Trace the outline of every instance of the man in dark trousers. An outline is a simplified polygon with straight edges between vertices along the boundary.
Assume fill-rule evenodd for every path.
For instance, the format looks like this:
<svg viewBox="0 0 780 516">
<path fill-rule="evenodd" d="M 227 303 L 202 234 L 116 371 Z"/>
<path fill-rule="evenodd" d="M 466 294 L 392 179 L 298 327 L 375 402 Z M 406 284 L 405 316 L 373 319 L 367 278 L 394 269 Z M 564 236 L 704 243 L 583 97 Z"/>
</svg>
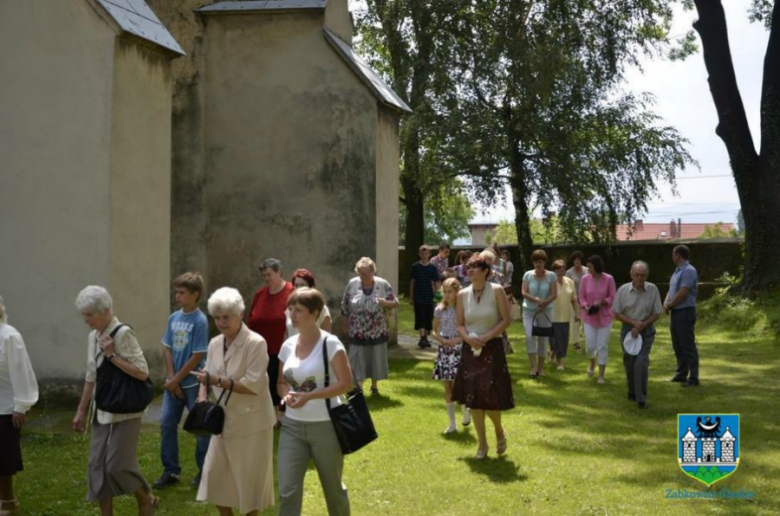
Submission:
<svg viewBox="0 0 780 516">
<path fill-rule="evenodd" d="M 683 383 L 683 387 L 699 386 L 699 358 L 695 338 L 696 308 L 696 300 L 698 289 L 698 274 L 696 270 L 689 262 L 690 251 L 686 245 L 677 245 L 673 251 L 673 258 L 676 268 L 670 280 L 670 289 L 664 304 L 664 309 L 667 314 L 671 314 L 670 328 L 673 347 L 677 360 L 677 370 L 671 381 Z"/>
<path fill-rule="evenodd" d="M 662 314 L 663 310 L 659 290 L 654 284 L 646 281 L 649 274 L 649 267 L 644 261 L 636 261 L 629 272 L 633 282 L 622 285 L 618 290 L 613 305 L 613 311 L 617 319 L 623 323 L 620 338 L 622 344 L 629 333 L 635 338 L 641 336 L 642 342 L 640 352 L 635 355 L 631 354 L 624 348 L 623 361 L 627 379 L 628 393 L 628 400 L 637 402 L 640 409 L 648 408 L 647 397 L 648 375 L 651 349 L 654 341 L 656 332 L 654 324 Z"/>
<path fill-rule="evenodd" d="M 419 248 L 420 261 L 413 264 L 411 272 L 410 293 L 410 303 L 414 306 L 415 322 L 414 329 L 419 330 L 420 338 L 418 345 L 421 349 L 431 347 L 428 336 L 431 330 L 434 312 L 434 295 L 439 277 L 437 269 L 429 260 L 430 256 L 430 249 L 424 245 Z"/>
</svg>

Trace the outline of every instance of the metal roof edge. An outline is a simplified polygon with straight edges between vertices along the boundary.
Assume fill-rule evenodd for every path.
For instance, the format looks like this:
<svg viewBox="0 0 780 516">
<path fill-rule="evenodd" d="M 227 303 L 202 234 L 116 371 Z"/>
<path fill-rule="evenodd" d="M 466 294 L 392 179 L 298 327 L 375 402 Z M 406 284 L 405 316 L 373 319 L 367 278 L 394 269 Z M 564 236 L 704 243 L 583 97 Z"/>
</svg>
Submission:
<svg viewBox="0 0 780 516">
<path fill-rule="evenodd" d="M 380 103 L 389 108 L 400 113 L 410 114 L 414 112 L 398 95 L 394 90 L 381 79 L 352 49 L 353 48 L 328 29 L 323 26 L 324 37 L 342 59 L 359 79 L 374 95 Z M 367 77 L 363 70 L 358 63 L 362 64 L 374 77 L 391 95 L 392 102 L 376 86 L 371 77 Z M 349 49 L 350 53 L 345 49 Z"/>
<path fill-rule="evenodd" d="M 159 49 L 172 57 L 187 55 L 170 32 L 143 0 L 124 0 L 124 4 L 118 0 L 89 0 L 90 4 L 110 19 L 114 29 L 120 35 L 128 35 L 133 39 Z"/>
<path fill-rule="evenodd" d="M 204 15 L 259 14 L 269 14 L 306 11 L 324 12 L 329 0 L 263 0 L 261 1 L 225 1 L 203 6 L 196 9 L 194 11 Z"/>
</svg>

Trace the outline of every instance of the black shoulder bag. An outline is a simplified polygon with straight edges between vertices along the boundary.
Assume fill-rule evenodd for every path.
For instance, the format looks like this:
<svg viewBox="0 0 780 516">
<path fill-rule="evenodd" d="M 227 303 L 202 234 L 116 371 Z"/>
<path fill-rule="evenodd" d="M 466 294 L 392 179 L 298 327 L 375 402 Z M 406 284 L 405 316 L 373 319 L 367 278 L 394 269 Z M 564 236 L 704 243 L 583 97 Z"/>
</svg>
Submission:
<svg viewBox="0 0 780 516">
<path fill-rule="evenodd" d="M 541 314 L 550 322 L 550 319 L 545 312 L 540 312 L 534 315 L 532 326 L 532 336 L 547 337 L 552 337 L 554 332 L 552 325 L 545 327 L 537 326 L 536 321 L 537 317 Z"/>
<path fill-rule="evenodd" d="M 360 389 L 356 389 L 347 394 L 346 402 L 332 409 L 330 397 L 325 399 L 326 405 L 332 422 L 343 454 L 350 454 L 367 445 L 378 437 L 365 399 Z M 325 378 L 324 385 L 326 389 L 329 385 L 329 363 L 327 349 L 327 336 L 323 342 L 323 355 Z"/>
<path fill-rule="evenodd" d="M 116 414 L 130 414 L 143 412 L 150 403 L 153 397 L 153 383 L 148 377 L 144 382 L 127 374 L 105 357 L 97 371 L 95 394 L 95 402 L 98 409 L 105 412 Z M 120 329 L 126 325 L 120 324 L 111 332 L 110 337 L 114 339 Z"/>
<path fill-rule="evenodd" d="M 224 389 L 217 400 L 216 404 L 208 400 L 196 403 L 189 412 L 184 424 L 184 430 L 198 436 L 220 435 L 223 431 L 225 418 L 224 408 L 220 404 L 227 391 L 227 395 L 224 406 L 228 404 L 234 385 L 234 381 L 230 378 L 230 385 L 229 389 Z M 206 372 L 207 398 L 211 396 L 210 374 Z"/>
</svg>

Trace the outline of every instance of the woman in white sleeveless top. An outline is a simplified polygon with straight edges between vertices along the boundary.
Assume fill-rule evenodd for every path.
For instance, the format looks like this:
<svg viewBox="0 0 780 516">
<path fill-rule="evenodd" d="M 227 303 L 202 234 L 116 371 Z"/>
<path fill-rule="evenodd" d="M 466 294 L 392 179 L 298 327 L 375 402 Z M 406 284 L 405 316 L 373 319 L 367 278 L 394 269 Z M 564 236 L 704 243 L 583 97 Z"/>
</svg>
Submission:
<svg viewBox="0 0 780 516">
<path fill-rule="evenodd" d="M 482 459 L 487 456 L 488 448 L 486 436 L 485 419 L 486 414 L 494 424 L 497 443 L 496 451 L 499 456 L 506 452 L 506 436 L 501 423 L 501 411 L 514 408 L 512 386 L 501 336 L 502 332 L 511 324 L 509 304 L 502 287 L 486 281 L 491 269 L 487 261 L 476 255 L 465 266 L 471 286 L 459 292 L 457 304 L 457 328 L 459 335 L 467 345 L 463 346 L 461 360 L 453 389 L 453 400 L 470 408 L 479 440 L 476 458 Z"/>
</svg>

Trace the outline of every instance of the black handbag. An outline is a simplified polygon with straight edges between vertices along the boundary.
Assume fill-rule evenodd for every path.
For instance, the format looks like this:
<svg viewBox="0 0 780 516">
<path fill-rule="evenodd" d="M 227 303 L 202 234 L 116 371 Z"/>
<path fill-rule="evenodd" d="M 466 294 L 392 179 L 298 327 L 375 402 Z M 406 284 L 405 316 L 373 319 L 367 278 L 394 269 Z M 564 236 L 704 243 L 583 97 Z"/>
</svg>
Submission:
<svg viewBox="0 0 780 516">
<path fill-rule="evenodd" d="M 587 313 L 592 316 L 598 314 L 600 308 L 601 307 L 593 305 L 595 306 L 591 306 L 588 310 Z"/>
<path fill-rule="evenodd" d="M 326 405 L 332 422 L 343 454 L 353 453 L 378 438 L 366 401 L 360 389 L 356 389 L 347 394 L 346 402 L 336 407 L 331 407 L 330 398 L 326 398 Z M 325 376 L 325 388 L 329 387 L 329 363 L 327 349 L 327 336 L 323 343 L 323 356 Z"/>
<path fill-rule="evenodd" d="M 196 403 L 189 412 L 184 424 L 184 430 L 198 436 L 220 435 L 223 431 L 225 418 L 224 408 L 220 404 L 227 391 L 228 394 L 224 406 L 228 404 L 234 385 L 234 381 L 230 378 L 230 385 L 229 389 L 224 389 L 217 400 L 216 404 L 207 400 L 205 401 Z M 210 374 L 206 372 L 207 397 L 211 396 Z"/>
<path fill-rule="evenodd" d="M 532 336 L 545 337 L 553 337 L 553 329 L 552 324 L 549 318 L 546 313 L 541 312 L 534 315 L 532 326 Z M 540 313 L 547 318 L 551 325 L 548 327 L 541 327 L 536 325 L 536 319 Z"/>
<path fill-rule="evenodd" d="M 153 383 L 148 377 L 144 382 L 127 374 L 106 358 L 97 370 L 95 393 L 95 403 L 98 410 L 114 414 L 130 414 L 143 412 L 153 399 Z M 113 340 L 120 329 L 126 325 L 120 324 L 111 332 L 110 336 Z"/>
</svg>

